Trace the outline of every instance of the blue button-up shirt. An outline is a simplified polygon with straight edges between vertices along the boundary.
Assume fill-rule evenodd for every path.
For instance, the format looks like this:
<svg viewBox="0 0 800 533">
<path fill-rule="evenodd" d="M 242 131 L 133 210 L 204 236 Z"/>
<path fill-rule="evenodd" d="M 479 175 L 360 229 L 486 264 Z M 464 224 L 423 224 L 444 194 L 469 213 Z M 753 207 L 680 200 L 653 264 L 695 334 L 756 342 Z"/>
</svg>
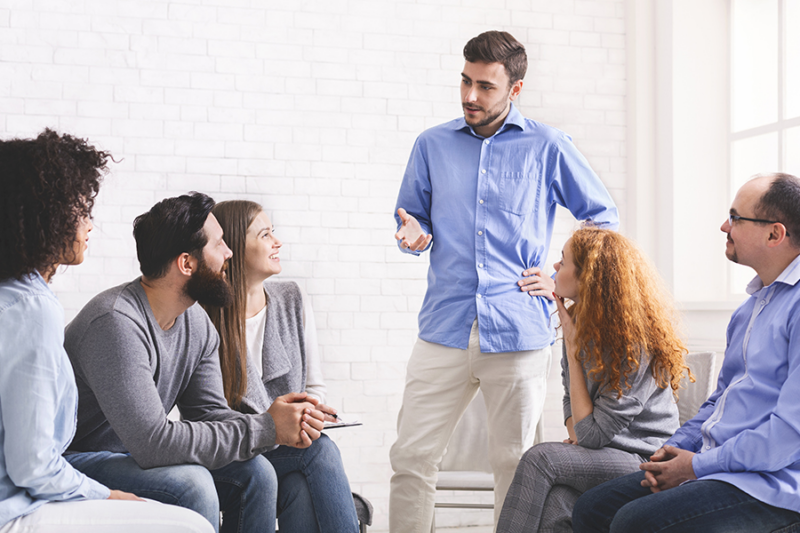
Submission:
<svg viewBox="0 0 800 533">
<path fill-rule="evenodd" d="M 800 285 L 800 255 L 766 288 L 757 276 L 748 286 L 749 299 L 734 312 L 727 330 L 727 347 L 716 390 L 693 419 L 684 424 L 667 443 L 696 453 L 691 463 L 698 479 L 714 479 L 727 482 L 765 503 L 800 512 Z"/>
<path fill-rule="evenodd" d="M 396 203 L 418 220 L 424 231 L 433 235 L 427 291 L 419 317 L 419 335 L 423 340 L 451 347 L 467 349 L 471 325 L 477 316 L 482 352 L 502 352 L 539 349 L 552 344 L 553 332 L 549 319 L 552 310 L 548 300 L 523 293 L 517 284 L 525 269 L 545 266 L 552 232 L 557 204 L 568 208 L 577 219 L 589 219 L 614 229 L 618 226 L 617 210 L 607 190 L 565 133 L 522 116 L 512 104 L 504 124 L 491 138 L 483 138 L 467 125 L 463 117 L 427 130 L 419 136 L 413 148 Z"/>
<path fill-rule="evenodd" d="M 7 280 L 0 282 L 0 527 L 17 517 L 30 513 L 48 501 L 108 498 L 109 489 L 74 469 L 62 456 L 75 433 L 78 395 L 72 368 L 64 348 L 64 323 L 63 308 L 38 272 L 21 281 Z"/>
</svg>

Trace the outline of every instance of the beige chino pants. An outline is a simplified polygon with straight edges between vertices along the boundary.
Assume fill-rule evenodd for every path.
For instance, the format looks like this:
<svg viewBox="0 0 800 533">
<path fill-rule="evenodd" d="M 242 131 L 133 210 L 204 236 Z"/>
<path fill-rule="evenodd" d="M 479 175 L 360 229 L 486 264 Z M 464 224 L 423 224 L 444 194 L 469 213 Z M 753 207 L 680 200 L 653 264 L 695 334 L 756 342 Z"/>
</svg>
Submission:
<svg viewBox="0 0 800 533">
<path fill-rule="evenodd" d="M 390 532 L 395 533 L 429 533 L 433 516 L 438 466 L 457 423 L 480 388 L 483 393 L 487 409 L 489 430 L 489 459 L 495 479 L 495 525 L 521 455 L 533 444 L 536 426 L 543 408 L 551 354 L 550 347 L 539 350 L 485 354 L 480 352 L 478 325 L 474 322 L 467 350 L 447 347 L 417 339 L 409 361 L 402 407 L 398 416 L 398 437 L 389 454 L 394 474 L 391 480 L 390 503 Z"/>
</svg>

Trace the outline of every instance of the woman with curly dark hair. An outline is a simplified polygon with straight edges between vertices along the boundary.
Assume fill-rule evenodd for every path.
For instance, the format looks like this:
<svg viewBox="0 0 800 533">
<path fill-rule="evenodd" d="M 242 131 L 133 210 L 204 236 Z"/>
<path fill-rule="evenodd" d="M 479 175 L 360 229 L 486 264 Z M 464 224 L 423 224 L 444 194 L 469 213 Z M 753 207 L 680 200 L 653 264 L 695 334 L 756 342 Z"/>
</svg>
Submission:
<svg viewBox="0 0 800 533">
<path fill-rule="evenodd" d="M 563 333 L 562 380 L 564 384 L 564 416 L 568 437 L 563 443 L 543 443 L 533 447 L 522 457 L 500 516 L 497 532 L 571 532 L 572 506 L 583 492 L 608 480 L 633 472 L 680 427 L 675 397 L 687 367 L 683 360 L 687 351 L 676 330 L 673 307 L 653 268 L 633 243 L 618 232 L 594 227 L 584 227 L 574 233 L 564 246 L 561 261 L 555 264 L 555 297 Z"/>
<path fill-rule="evenodd" d="M 132 494 L 112 490 L 78 472 L 62 456 L 74 434 L 76 425 L 77 391 L 73 372 L 64 347 L 64 311 L 48 285 L 60 265 L 78 265 L 83 261 L 92 224 L 90 214 L 110 155 L 70 135 L 60 135 L 48 129 L 34 139 L 0 140 L 0 533 L 55 531 L 68 524 L 73 530 L 95 532 L 161 531 L 212 532 L 212 526 L 199 515 L 188 510 L 152 502 L 144 502 Z"/>
</svg>

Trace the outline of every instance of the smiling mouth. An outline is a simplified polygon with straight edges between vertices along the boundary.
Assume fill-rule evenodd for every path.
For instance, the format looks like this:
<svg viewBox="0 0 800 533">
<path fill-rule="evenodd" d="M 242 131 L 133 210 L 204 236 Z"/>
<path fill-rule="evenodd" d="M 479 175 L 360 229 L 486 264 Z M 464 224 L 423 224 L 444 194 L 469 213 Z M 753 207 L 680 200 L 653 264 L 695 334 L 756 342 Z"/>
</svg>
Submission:
<svg viewBox="0 0 800 533">
<path fill-rule="evenodd" d="M 274 260 L 279 260 L 279 254 L 275 253 L 277 254 L 270 255 L 269 258 L 269 259 Z"/>
<path fill-rule="evenodd" d="M 482 111 L 482 107 L 475 107 L 464 104 L 462 104 L 462 108 L 466 111 L 471 112 L 477 112 Z"/>
</svg>

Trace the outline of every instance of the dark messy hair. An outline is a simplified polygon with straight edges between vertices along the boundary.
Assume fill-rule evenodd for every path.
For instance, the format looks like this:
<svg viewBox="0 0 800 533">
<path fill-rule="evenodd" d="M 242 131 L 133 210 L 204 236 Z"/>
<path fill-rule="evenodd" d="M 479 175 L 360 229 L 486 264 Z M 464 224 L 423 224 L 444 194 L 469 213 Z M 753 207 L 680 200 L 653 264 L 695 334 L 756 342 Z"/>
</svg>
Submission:
<svg viewBox="0 0 800 533">
<path fill-rule="evenodd" d="M 137 247 L 137 254 L 142 274 L 146 277 L 155 279 L 163 277 L 168 272 L 170 262 L 184 252 L 200 258 L 208 239 L 203 227 L 215 204 L 214 200 L 203 193 L 192 192 L 187 195 L 183 195 L 163 200 L 154 205 L 150 210 L 135 219 L 133 233 Z"/>
<path fill-rule="evenodd" d="M 466 61 L 473 63 L 477 62 L 490 63 L 498 62 L 502 63 L 509 78 L 509 86 L 523 79 L 526 73 L 528 63 L 525 49 L 523 45 L 507 32 L 494 30 L 485 32 L 471 39 L 464 47 L 463 54 Z"/>
<path fill-rule="evenodd" d="M 773 178 L 767 190 L 762 196 L 755 208 L 756 217 L 767 220 L 775 220 L 781 222 L 785 227 L 791 244 L 796 248 L 800 248 L 800 179 L 793 175 L 784 173 L 767 174 Z"/>
<path fill-rule="evenodd" d="M 21 278 L 37 270 L 44 275 L 52 272 L 53 267 L 70 257 L 80 222 L 84 217 L 90 216 L 102 177 L 107 171 L 108 152 L 98 150 L 83 139 L 46 129 L 34 139 L 20 139 L 0 140 L 0 279 Z"/>
</svg>

